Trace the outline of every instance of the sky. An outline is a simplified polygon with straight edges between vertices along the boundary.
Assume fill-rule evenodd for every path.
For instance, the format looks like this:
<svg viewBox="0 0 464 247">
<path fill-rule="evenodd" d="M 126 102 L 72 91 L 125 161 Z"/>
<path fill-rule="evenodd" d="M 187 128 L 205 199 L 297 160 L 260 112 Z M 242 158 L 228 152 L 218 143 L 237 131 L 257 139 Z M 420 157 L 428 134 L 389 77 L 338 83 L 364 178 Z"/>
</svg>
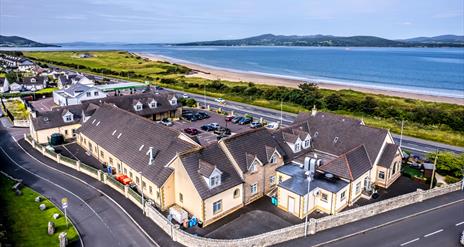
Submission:
<svg viewBox="0 0 464 247">
<path fill-rule="evenodd" d="M 322 34 L 342 36 L 361 35 L 370 35 L 393 39 L 450 34 L 464 35 L 464 0 L 232 0 L 73 0 L 0 0 L 0 34 L 22 36 L 36 41 L 49 43 L 82 41 L 97 42 L 162 43 L 241 38 L 268 33 L 287 35 L 303 35 Z"/>
</svg>

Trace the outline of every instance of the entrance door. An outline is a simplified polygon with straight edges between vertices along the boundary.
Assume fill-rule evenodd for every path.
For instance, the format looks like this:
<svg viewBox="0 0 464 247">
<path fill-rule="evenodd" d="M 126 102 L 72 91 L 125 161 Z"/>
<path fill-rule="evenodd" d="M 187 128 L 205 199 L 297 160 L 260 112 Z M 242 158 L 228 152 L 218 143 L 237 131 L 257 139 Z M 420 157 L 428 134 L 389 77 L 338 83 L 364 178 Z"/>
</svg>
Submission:
<svg viewBox="0 0 464 247">
<path fill-rule="evenodd" d="M 288 210 L 290 213 L 294 213 L 295 211 L 294 206 L 295 208 L 295 203 L 294 198 L 293 198 L 289 196 L 288 199 Z"/>
</svg>

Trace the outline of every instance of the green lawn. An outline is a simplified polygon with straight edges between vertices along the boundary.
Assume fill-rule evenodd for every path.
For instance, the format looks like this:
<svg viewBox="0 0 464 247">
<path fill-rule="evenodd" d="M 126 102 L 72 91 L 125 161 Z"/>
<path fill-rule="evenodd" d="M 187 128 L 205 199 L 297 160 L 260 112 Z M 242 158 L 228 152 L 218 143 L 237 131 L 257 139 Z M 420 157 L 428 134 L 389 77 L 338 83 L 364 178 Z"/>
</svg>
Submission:
<svg viewBox="0 0 464 247">
<path fill-rule="evenodd" d="M 6 107 L 14 117 L 17 120 L 25 120 L 28 118 L 28 114 L 29 114 L 25 105 L 19 100 L 15 99 L 15 100 L 4 101 Z"/>
<path fill-rule="evenodd" d="M 67 231 L 67 235 L 70 242 L 78 240 L 78 234 L 73 226 L 69 221 L 69 229 L 67 230 L 64 216 L 62 212 L 53 205 L 50 201 L 46 200 L 41 201 L 48 207 L 45 211 L 40 211 L 39 207 L 40 203 L 33 201 L 39 194 L 28 187 L 24 187 L 20 190 L 24 193 L 20 196 L 16 196 L 11 187 L 16 183 L 0 174 L 0 218 L 6 227 L 7 235 L 7 242 L 13 244 L 12 246 L 22 247 L 53 246 L 59 246 L 59 241 L 58 236 L 60 232 Z M 54 235 L 50 236 L 47 233 L 47 225 L 49 221 L 54 221 L 56 230 Z M 60 217 L 56 220 L 51 216 L 56 213 L 60 213 Z"/>
<path fill-rule="evenodd" d="M 422 177 L 422 173 L 418 170 L 409 166 L 404 166 L 402 170 L 403 172 L 403 173 L 407 174 L 411 177 Z"/>
<path fill-rule="evenodd" d="M 146 60 L 129 53 L 121 51 L 94 51 L 88 52 L 94 57 L 88 58 L 79 58 L 78 56 L 81 52 L 65 51 L 67 52 L 24 52 L 24 55 L 39 62 L 52 64 L 94 74 L 103 74 L 111 77 L 127 79 L 140 82 L 149 81 L 154 84 L 169 88 L 176 89 L 192 93 L 203 94 L 203 85 L 210 84 L 212 80 L 185 76 L 185 67 L 174 64 Z M 372 116 L 368 114 L 361 114 L 353 111 L 341 110 L 335 111 L 335 113 L 358 118 L 362 118 L 367 125 L 375 127 L 390 129 L 391 132 L 400 134 L 401 122 L 388 116 L 396 114 L 396 119 L 400 119 L 400 116 L 408 116 L 421 109 L 431 109 L 442 112 L 451 116 L 460 116 L 464 111 L 464 106 L 442 103 L 431 102 L 381 95 L 370 94 L 349 90 L 340 90 L 336 92 L 347 102 L 350 102 L 354 105 L 360 105 L 367 95 L 378 101 L 380 111 L 387 117 Z M 464 146 L 464 132 L 455 130 L 444 124 L 421 124 L 417 122 L 407 121 L 404 127 L 404 135 L 460 146 Z M 229 100 L 280 110 L 280 101 L 268 100 L 262 97 L 247 96 L 237 93 L 207 90 L 206 95 L 214 97 L 219 97 Z M 284 102 L 283 110 L 288 112 L 297 113 L 309 110 L 295 103 Z M 220 81 L 230 88 L 236 86 L 249 87 L 248 82 L 242 82 Z M 335 90 L 319 89 L 324 98 L 334 93 Z M 277 89 L 273 86 L 256 84 L 256 88 L 264 90 Z M 161 83 L 161 79 L 173 79 L 178 83 Z M 432 112 L 424 116 L 433 116 Z M 329 111 L 326 107 L 323 111 Z M 130 72 L 130 76 L 125 75 Z"/>
<path fill-rule="evenodd" d="M 34 93 L 39 94 L 43 94 L 50 93 L 56 90 L 58 90 L 58 88 L 54 87 L 52 88 L 46 88 L 39 90 Z"/>
</svg>

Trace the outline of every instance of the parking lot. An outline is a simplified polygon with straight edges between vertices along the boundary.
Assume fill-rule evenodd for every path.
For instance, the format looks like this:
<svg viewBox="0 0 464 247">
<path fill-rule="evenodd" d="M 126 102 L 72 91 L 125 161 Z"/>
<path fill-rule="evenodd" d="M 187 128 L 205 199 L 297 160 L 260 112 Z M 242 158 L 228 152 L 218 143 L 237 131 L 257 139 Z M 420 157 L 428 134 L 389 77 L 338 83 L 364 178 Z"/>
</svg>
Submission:
<svg viewBox="0 0 464 247">
<path fill-rule="evenodd" d="M 190 128 L 195 128 L 200 132 L 196 136 L 201 145 L 205 145 L 212 142 L 217 141 L 217 135 L 210 131 L 211 132 L 201 130 L 201 126 L 212 123 L 218 123 L 222 127 L 230 129 L 232 135 L 250 130 L 250 125 L 244 125 L 234 124 L 230 122 L 225 121 L 225 115 L 219 114 L 214 112 L 201 110 L 196 110 L 195 108 L 194 112 L 202 111 L 207 113 L 210 117 L 208 118 L 191 122 L 184 119 L 174 122 L 172 127 L 185 133 L 183 129 Z"/>
</svg>

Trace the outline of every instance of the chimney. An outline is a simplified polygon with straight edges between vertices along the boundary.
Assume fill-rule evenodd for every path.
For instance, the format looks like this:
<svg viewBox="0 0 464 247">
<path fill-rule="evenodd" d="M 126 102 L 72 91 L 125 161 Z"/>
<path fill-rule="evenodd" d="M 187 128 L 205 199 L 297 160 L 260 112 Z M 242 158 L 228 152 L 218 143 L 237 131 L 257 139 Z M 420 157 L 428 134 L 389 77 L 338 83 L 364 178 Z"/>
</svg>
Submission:
<svg viewBox="0 0 464 247">
<path fill-rule="evenodd" d="M 317 113 L 317 109 L 315 105 L 314 104 L 311 112 L 311 116 L 315 116 Z"/>
</svg>

